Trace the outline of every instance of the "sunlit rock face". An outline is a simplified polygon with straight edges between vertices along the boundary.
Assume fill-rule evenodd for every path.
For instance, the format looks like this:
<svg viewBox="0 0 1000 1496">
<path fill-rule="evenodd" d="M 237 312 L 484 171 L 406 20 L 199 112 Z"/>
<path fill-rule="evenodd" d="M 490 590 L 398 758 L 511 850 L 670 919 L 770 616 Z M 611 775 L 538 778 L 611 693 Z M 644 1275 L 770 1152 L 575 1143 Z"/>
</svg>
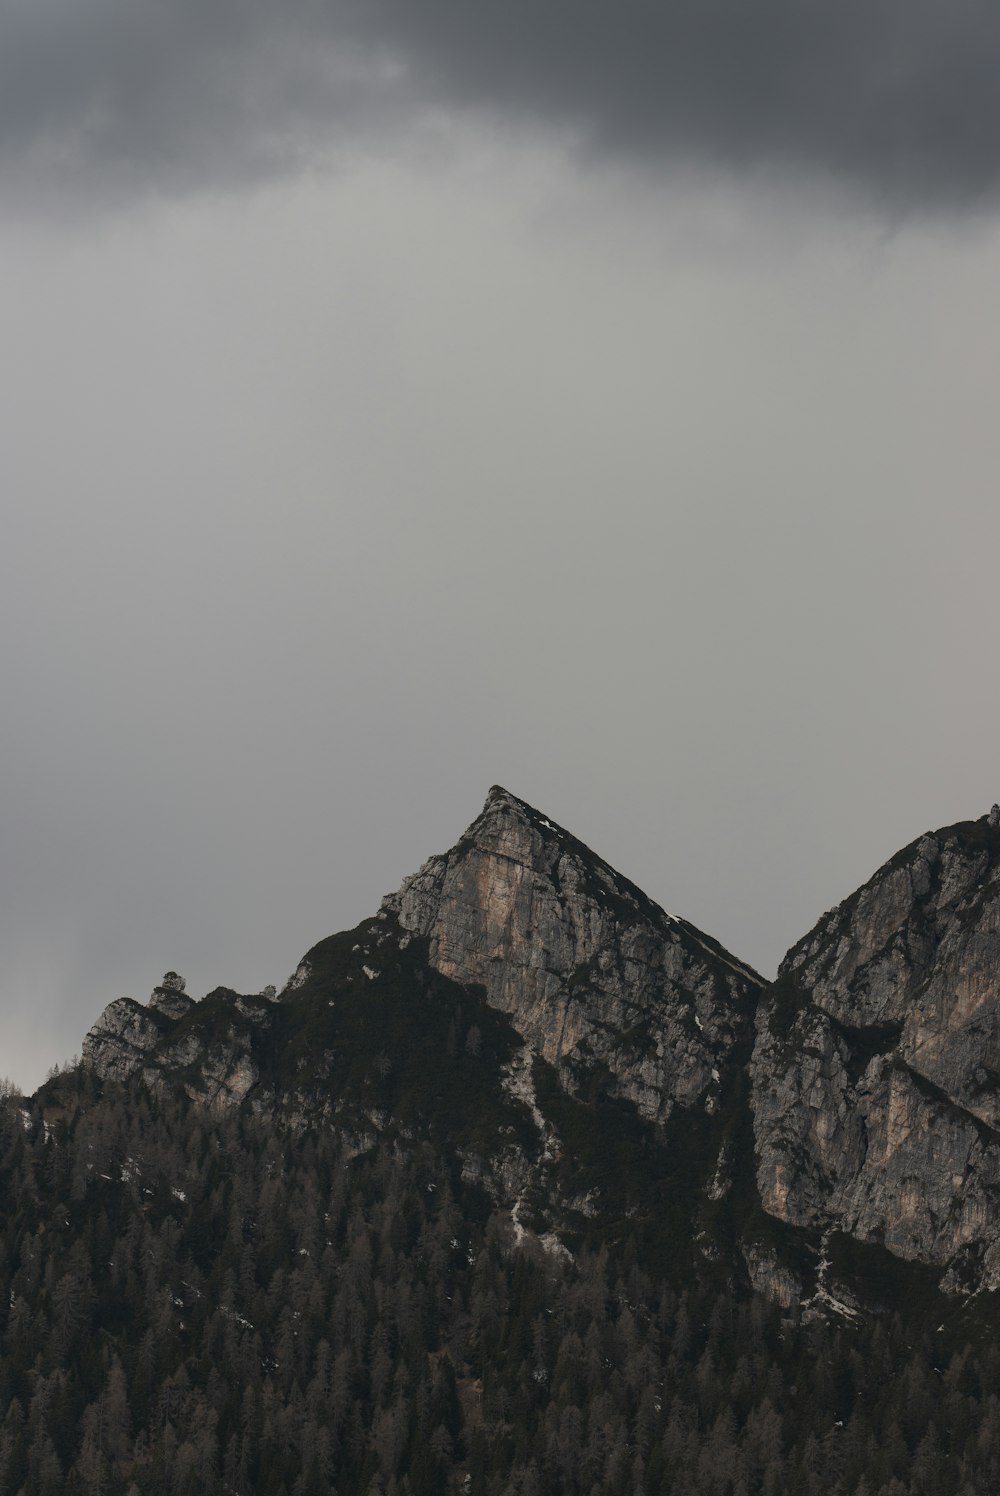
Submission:
<svg viewBox="0 0 1000 1496">
<path fill-rule="evenodd" d="M 609 1076 L 615 1093 L 628 1099 L 650 1120 L 664 1121 L 676 1105 L 713 1107 L 723 1072 L 751 1028 L 761 978 L 691 925 L 665 912 L 566 831 L 500 787 L 492 789 L 482 813 L 450 852 L 433 858 L 382 903 L 404 931 L 428 939 L 431 965 L 462 984 L 481 984 L 490 1003 L 507 1014 L 534 1051 L 559 1066 L 569 1084 L 597 1068 Z"/>
<path fill-rule="evenodd" d="M 752 1075 L 759 1188 L 766 1210 L 795 1225 L 837 1226 L 862 1240 L 879 1242 L 899 1256 L 947 1266 L 953 1281 L 1000 1282 L 1000 811 L 920 838 L 892 859 L 857 893 L 831 912 L 788 954 L 759 1011 Z"/>
</svg>

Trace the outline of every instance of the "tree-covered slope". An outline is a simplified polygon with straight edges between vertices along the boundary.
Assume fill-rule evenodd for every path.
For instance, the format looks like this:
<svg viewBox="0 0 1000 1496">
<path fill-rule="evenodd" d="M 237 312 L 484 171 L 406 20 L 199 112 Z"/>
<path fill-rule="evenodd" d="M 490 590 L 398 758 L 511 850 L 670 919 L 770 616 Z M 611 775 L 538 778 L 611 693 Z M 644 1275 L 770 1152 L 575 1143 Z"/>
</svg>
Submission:
<svg viewBox="0 0 1000 1496">
<path fill-rule="evenodd" d="M 693 1280 L 684 1289 L 641 1267 L 630 1245 L 579 1249 L 573 1261 L 516 1241 L 508 1211 L 498 1212 L 427 1142 L 405 1148 L 385 1138 L 358 1156 L 328 1127 L 299 1131 L 242 1109 L 215 1116 L 186 1100 L 107 1084 L 77 1070 L 54 1079 L 34 1107 L 5 1100 L 0 1116 L 0 1491 L 35 1496 L 186 1496 L 204 1492 L 245 1496 L 441 1496 L 470 1490 L 480 1496 L 634 1496 L 918 1496 L 973 1496 L 995 1489 L 1000 1473 L 1000 1357 L 991 1338 L 964 1345 L 968 1325 L 937 1326 L 892 1314 L 835 1328 Z"/>
</svg>

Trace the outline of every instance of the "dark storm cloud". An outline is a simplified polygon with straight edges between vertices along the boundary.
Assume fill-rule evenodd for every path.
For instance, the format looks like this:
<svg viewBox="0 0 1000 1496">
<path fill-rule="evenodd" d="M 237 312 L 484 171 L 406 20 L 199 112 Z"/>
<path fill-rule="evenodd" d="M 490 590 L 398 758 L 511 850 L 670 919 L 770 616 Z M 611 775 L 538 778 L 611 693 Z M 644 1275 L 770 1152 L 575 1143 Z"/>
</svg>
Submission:
<svg viewBox="0 0 1000 1496">
<path fill-rule="evenodd" d="M 690 163 L 830 178 L 889 202 L 951 205 L 992 198 L 1000 175 L 1000 9 L 985 0 L 622 0 L 289 0 L 279 6 L 252 0 L 63 0 L 16 0 L 0 23 L 0 140 L 8 177 L 150 184 L 170 190 L 273 172 L 432 106 L 472 106 L 502 118 L 567 128 L 588 151 L 652 165 Z"/>
</svg>

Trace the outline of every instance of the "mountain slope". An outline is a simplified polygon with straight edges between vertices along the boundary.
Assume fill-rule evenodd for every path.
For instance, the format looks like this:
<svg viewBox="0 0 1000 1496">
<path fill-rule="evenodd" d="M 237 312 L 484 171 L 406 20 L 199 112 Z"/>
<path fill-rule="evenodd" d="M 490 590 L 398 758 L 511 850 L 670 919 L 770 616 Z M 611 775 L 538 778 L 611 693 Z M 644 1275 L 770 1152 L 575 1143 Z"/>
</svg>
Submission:
<svg viewBox="0 0 1000 1496">
<path fill-rule="evenodd" d="M 752 1068 L 759 1187 L 766 1210 L 790 1224 L 842 1232 L 860 1241 L 884 1246 L 896 1256 L 945 1268 L 944 1287 L 1000 1286 L 1000 810 L 987 817 L 924 835 L 892 858 L 862 888 L 826 916 L 788 954 L 760 1009 Z"/>
<path fill-rule="evenodd" d="M 247 996 L 220 989 L 194 1004 L 171 973 L 145 1007 L 126 998 L 109 1005 L 85 1039 L 83 1060 L 101 1079 L 171 1088 L 214 1110 L 238 1105 L 284 1116 L 296 1126 L 333 1125 L 359 1151 L 386 1134 L 407 1141 L 424 1138 L 450 1150 L 458 1173 L 510 1209 L 518 1232 L 532 1229 L 550 1246 L 630 1233 L 662 1257 L 677 1249 L 688 1256 L 699 1209 L 725 1194 L 736 1108 L 749 1134 L 743 1077 L 761 979 L 706 936 L 663 910 L 567 832 L 503 789 L 493 788 L 483 811 L 449 853 L 433 858 L 357 930 L 323 940 L 304 957 L 283 993 Z"/>
<path fill-rule="evenodd" d="M 171 972 L 146 1007 L 123 998 L 109 1006 L 84 1041 L 84 1062 L 104 1081 L 141 1081 L 221 1112 L 237 1106 L 304 1128 L 332 1126 L 355 1154 L 386 1138 L 407 1147 L 428 1141 L 451 1159 L 455 1179 L 508 1211 L 519 1238 L 529 1231 L 552 1251 L 630 1238 L 648 1258 L 685 1270 L 713 1263 L 780 1301 L 849 1313 L 858 1302 L 892 1303 L 937 1283 L 950 1292 L 1000 1286 L 1000 812 L 923 836 L 899 853 L 790 951 L 771 987 L 688 922 L 668 914 L 564 829 L 497 786 L 481 813 L 450 851 L 432 858 L 356 930 L 324 939 L 305 956 L 282 994 L 240 995 L 221 988 L 195 1004 Z"/>
</svg>

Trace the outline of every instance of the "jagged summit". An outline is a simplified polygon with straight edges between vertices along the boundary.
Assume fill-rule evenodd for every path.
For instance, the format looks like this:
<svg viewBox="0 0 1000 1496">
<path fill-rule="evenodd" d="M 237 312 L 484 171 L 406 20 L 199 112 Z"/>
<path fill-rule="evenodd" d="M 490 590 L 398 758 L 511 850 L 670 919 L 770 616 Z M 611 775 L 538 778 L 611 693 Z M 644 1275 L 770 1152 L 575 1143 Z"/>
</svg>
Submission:
<svg viewBox="0 0 1000 1496">
<path fill-rule="evenodd" d="M 496 852 L 537 871 L 549 871 L 568 852 L 592 871 L 597 883 L 608 891 L 608 896 L 627 900 L 648 917 L 665 919 L 684 925 L 660 907 L 643 891 L 564 827 L 503 787 L 495 784 L 490 788 L 482 811 L 467 829 L 449 855 L 455 857 L 474 849 Z"/>
<path fill-rule="evenodd" d="M 609 903 L 617 902 L 617 915 L 624 920 L 633 916 L 656 923 L 672 925 L 675 934 L 701 948 L 702 952 L 721 961 L 754 985 L 762 987 L 765 980 L 754 969 L 731 954 L 719 942 L 679 916 L 667 912 L 644 891 L 563 826 L 499 784 L 491 786 L 482 811 L 444 857 L 453 863 L 479 852 L 506 858 L 534 873 L 554 877 L 567 858 L 588 875 L 588 893 Z M 396 912 L 396 904 L 425 871 L 441 863 L 442 857 L 434 857 L 383 902 L 383 908 Z"/>
<path fill-rule="evenodd" d="M 491 788 L 482 812 L 449 852 L 432 858 L 383 901 L 382 913 L 395 919 L 404 932 L 427 940 L 430 965 L 455 981 L 482 986 L 490 1003 L 506 1012 L 530 1046 L 545 1058 L 579 1075 L 600 1066 L 643 1115 L 663 1121 L 676 1104 L 714 1106 L 724 1066 L 751 1024 L 754 999 L 763 984 L 758 975 L 688 923 L 667 913 L 569 832 L 500 786 Z"/>
<path fill-rule="evenodd" d="M 503 786 L 494 783 L 490 788 L 487 794 L 484 810 L 490 806 L 493 801 L 504 801 L 509 803 L 512 808 L 519 809 L 530 816 L 538 814 L 526 802 L 514 795 Z"/>
</svg>

